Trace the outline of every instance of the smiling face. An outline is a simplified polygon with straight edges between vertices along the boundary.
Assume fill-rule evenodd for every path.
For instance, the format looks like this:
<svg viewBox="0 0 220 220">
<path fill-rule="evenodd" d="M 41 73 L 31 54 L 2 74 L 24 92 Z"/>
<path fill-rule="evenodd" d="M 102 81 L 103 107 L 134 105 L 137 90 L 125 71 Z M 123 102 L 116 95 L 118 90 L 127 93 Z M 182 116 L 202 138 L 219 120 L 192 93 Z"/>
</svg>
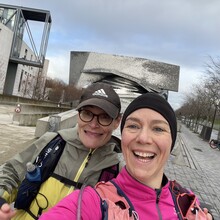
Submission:
<svg viewBox="0 0 220 220">
<path fill-rule="evenodd" d="M 118 126 L 120 122 L 120 117 L 117 118 L 113 120 L 111 124 L 107 126 L 103 126 L 99 124 L 97 120 L 97 116 L 96 116 L 89 122 L 83 122 L 80 118 L 78 113 L 77 121 L 78 123 L 78 134 L 81 141 L 85 147 L 93 149 L 96 148 L 100 147 L 104 145 L 110 140 L 112 133 Z M 94 106 L 86 106 L 82 108 L 91 112 L 96 115 L 106 114 L 105 111 L 98 107 Z"/>
<path fill-rule="evenodd" d="M 126 119 L 124 127 L 122 133 L 122 149 L 123 153 L 126 163 L 126 167 L 129 173 L 136 179 L 146 185 L 153 188 L 160 188 L 161 186 L 162 179 L 165 165 L 169 157 L 171 148 L 172 141 L 170 129 L 169 125 L 165 118 L 162 115 L 155 111 L 147 108 L 142 108 L 144 109 L 139 109 L 130 114 Z"/>
</svg>

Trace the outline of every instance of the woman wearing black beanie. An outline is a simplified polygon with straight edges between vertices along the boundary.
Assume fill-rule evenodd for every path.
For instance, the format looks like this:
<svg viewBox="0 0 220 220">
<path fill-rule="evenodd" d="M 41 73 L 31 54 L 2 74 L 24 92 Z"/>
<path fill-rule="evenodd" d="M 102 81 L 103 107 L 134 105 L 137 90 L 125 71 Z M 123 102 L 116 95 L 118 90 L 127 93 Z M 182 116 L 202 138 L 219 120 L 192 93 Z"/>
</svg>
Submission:
<svg viewBox="0 0 220 220">
<path fill-rule="evenodd" d="M 48 215 L 43 216 L 42 220 L 46 219 L 57 220 L 65 216 L 65 219 L 94 219 L 99 220 L 103 219 L 120 220 L 152 220 L 156 219 L 171 220 L 213 220 L 207 209 L 201 209 L 198 204 L 198 200 L 194 194 L 183 188 L 177 182 L 168 180 L 164 172 L 165 166 L 175 142 L 177 133 L 177 126 L 175 114 L 172 108 L 166 100 L 160 95 L 153 93 L 146 93 L 133 100 L 124 112 L 121 123 L 121 130 L 122 134 L 121 138 L 122 150 L 126 165 L 120 172 L 116 178 L 108 182 L 101 182 L 96 185 L 94 189 L 90 187 L 86 187 L 82 192 L 75 191 L 50 210 Z"/>
<path fill-rule="evenodd" d="M 135 209 L 139 215 L 140 219 L 197 219 L 198 215 L 200 215 L 201 219 L 213 219 L 206 208 L 203 210 L 196 204 L 196 208 L 185 204 L 183 206 L 177 205 L 171 189 L 174 182 L 168 180 L 164 173 L 164 170 L 166 163 L 175 144 L 177 133 L 177 123 L 174 111 L 168 102 L 161 96 L 155 93 L 146 93 L 138 97 L 131 102 L 126 109 L 123 115 L 121 123 L 121 138 L 122 150 L 126 165 L 125 169 L 120 172 L 117 181 L 123 174 L 123 177 L 126 181 L 117 182 L 123 190 L 126 190 L 126 194 L 133 204 Z M 137 201 L 137 197 L 143 198 L 143 202 Z M 131 184 L 133 185 L 135 189 L 128 189 Z M 191 196 L 195 196 L 192 192 Z"/>
<path fill-rule="evenodd" d="M 177 132 L 177 124 L 176 117 L 174 111 L 168 102 L 161 96 L 157 94 L 153 93 L 147 93 L 138 97 L 129 104 L 124 113 L 123 116 L 121 123 L 121 132 L 122 132 L 127 117 L 133 112 L 139 109 L 146 108 L 152 109 L 153 110 L 159 113 L 166 119 L 169 124 L 171 132 L 172 139 L 172 143 L 171 150 L 172 150 L 175 144 Z"/>
</svg>

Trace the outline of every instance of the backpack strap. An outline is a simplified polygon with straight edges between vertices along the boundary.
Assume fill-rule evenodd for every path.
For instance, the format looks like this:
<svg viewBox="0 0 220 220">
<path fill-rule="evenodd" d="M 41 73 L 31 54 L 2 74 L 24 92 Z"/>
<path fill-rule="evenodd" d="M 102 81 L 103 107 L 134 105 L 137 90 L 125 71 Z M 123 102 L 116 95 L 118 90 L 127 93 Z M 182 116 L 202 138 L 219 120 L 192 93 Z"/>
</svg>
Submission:
<svg viewBox="0 0 220 220">
<path fill-rule="evenodd" d="M 82 198 L 84 190 L 86 186 L 87 185 L 82 185 L 82 186 L 79 193 L 78 197 L 77 206 L 77 218 L 75 219 L 80 220 L 81 220 L 81 212 Z"/>
<path fill-rule="evenodd" d="M 206 214 L 203 211 L 199 205 L 198 206 L 197 200 L 195 195 L 185 188 L 183 188 L 180 184 L 175 181 L 170 181 L 170 189 L 173 199 L 175 206 L 176 211 L 179 219 L 181 220 L 190 219 L 197 219 L 206 220 L 207 218 Z M 214 219 L 213 215 L 209 212 L 209 214 L 211 214 L 213 220 L 215 220 Z"/>
<path fill-rule="evenodd" d="M 32 218 L 34 219 L 38 219 L 38 217 L 42 212 L 43 210 L 47 208 L 48 204 L 47 198 L 42 194 L 40 195 L 46 198 L 47 204 L 45 207 L 40 207 L 36 198 L 36 197 L 39 192 L 42 183 L 46 181 L 52 174 L 60 158 L 65 147 L 65 141 L 58 133 L 52 140 L 48 142 L 46 146 L 42 149 L 36 158 L 34 162 L 34 165 L 38 167 L 40 170 L 41 176 L 40 181 L 33 181 L 29 180 L 26 176 L 20 185 L 18 191 L 14 206 L 18 209 L 22 209 L 29 213 Z M 37 216 L 34 215 L 30 210 L 30 206 L 33 200 L 36 200 L 36 202 L 38 206 L 39 207 Z"/>
<path fill-rule="evenodd" d="M 138 219 L 138 216 L 134 209 L 133 205 L 129 199 L 120 187 L 112 180 L 106 183 L 100 182 L 97 185 L 96 183 L 95 189 L 99 196 L 101 200 L 101 204 L 102 218 L 103 220 L 107 220 L 108 218 L 108 214 L 109 210 L 111 213 L 111 209 L 109 209 L 107 200 L 108 201 L 109 200 L 114 203 L 115 203 L 116 206 L 120 207 L 120 209 L 125 210 L 123 209 L 128 209 L 128 213 L 129 217 L 134 219 Z"/>
<path fill-rule="evenodd" d="M 180 220 L 183 220 L 186 215 L 187 212 L 190 207 L 195 200 L 195 195 L 191 193 L 190 192 L 190 191 L 185 188 L 182 187 L 179 183 L 174 180 L 175 181 L 170 181 L 170 189 L 174 203 L 177 215 Z"/>
<path fill-rule="evenodd" d="M 54 172 L 51 176 L 63 183 L 71 186 L 74 186 L 74 188 L 79 189 L 81 188 L 83 184 L 79 182 L 75 182 L 75 181 L 69 179 L 55 173 Z"/>
<path fill-rule="evenodd" d="M 135 210 L 132 203 L 131 202 L 127 196 L 117 184 L 112 180 L 110 182 L 116 187 L 118 195 L 126 199 L 126 200 L 129 205 L 129 216 L 131 217 L 134 210 Z"/>
<path fill-rule="evenodd" d="M 0 209 L 2 205 L 8 202 L 4 199 L 5 198 L 0 197 Z"/>
</svg>

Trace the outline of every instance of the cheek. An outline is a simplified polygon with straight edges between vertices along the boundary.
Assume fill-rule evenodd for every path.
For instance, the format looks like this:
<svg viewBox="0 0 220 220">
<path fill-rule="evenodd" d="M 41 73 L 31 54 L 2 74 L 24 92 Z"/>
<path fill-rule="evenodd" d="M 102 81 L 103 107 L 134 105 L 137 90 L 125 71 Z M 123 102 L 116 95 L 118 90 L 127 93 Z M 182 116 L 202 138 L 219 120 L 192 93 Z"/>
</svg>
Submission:
<svg viewBox="0 0 220 220">
<path fill-rule="evenodd" d="M 106 126 L 102 126 L 102 128 L 105 133 L 110 133 L 111 135 L 114 130 L 114 124 L 112 124 L 109 126 L 104 127 Z"/>
<path fill-rule="evenodd" d="M 129 135 L 128 136 L 126 132 L 122 132 L 121 140 L 122 148 L 122 149 L 125 153 L 127 149 L 128 151 L 129 147 L 129 143 L 132 141 L 130 141 L 131 137 Z"/>
<path fill-rule="evenodd" d="M 77 122 L 78 126 L 82 126 L 82 122 L 83 123 L 79 118 L 79 115 L 77 118 Z"/>
<path fill-rule="evenodd" d="M 172 141 L 172 139 L 168 137 L 167 138 L 161 139 L 157 139 L 157 144 L 161 150 L 161 151 L 166 152 L 168 152 L 169 155 L 170 153 Z"/>
</svg>

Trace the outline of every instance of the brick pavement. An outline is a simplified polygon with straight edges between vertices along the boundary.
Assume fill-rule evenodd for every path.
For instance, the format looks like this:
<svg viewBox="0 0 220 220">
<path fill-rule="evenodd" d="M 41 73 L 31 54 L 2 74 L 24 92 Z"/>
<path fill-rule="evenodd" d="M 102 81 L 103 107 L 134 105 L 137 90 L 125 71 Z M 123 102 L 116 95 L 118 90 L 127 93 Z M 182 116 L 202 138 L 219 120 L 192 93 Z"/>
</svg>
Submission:
<svg viewBox="0 0 220 220">
<path fill-rule="evenodd" d="M 203 141 L 199 136 L 191 131 L 184 125 L 182 125 L 182 131 L 178 135 L 178 140 L 180 143 L 172 154 L 177 154 L 171 156 L 166 168 L 166 172 L 167 176 L 171 179 L 175 179 L 179 182 L 184 186 L 192 190 L 199 198 L 202 204 L 209 208 L 213 214 L 216 220 L 220 220 L 220 186 L 219 188 L 220 174 L 219 167 L 220 151 L 216 149 L 215 150 L 210 148 L 207 141 Z M 182 154 L 180 160 L 176 160 L 178 152 Z"/>
</svg>

